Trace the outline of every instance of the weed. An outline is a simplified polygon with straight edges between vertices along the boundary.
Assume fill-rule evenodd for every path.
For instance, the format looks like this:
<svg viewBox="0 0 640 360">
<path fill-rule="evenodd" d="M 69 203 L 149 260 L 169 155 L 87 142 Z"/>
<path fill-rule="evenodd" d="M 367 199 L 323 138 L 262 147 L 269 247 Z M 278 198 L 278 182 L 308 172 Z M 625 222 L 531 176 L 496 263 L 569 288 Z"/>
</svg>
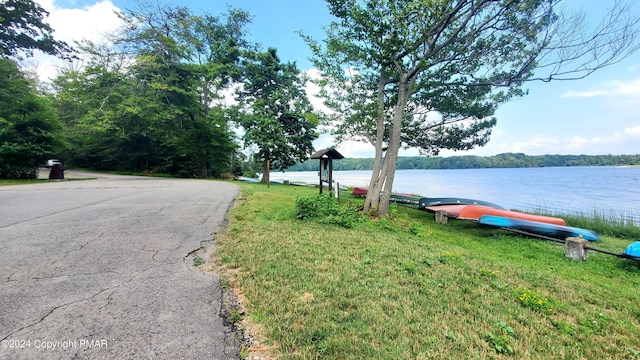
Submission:
<svg viewBox="0 0 640 360">
<path fill-rule="evenodd" d="M 431 256 L 427 254 L 428 255 L 423 256 L 421 260 L 420 259 L 420 263 L 426 266 L 431 267 L 433 264 L 433 260 Z"/>
<path fill-rule="evenodd" d="M 403 263 L 402 264 L 403 268 L 407 273 L 411 275 L 415 274 L 417 269 L 416 265 L 413 262 L 407 261 Z"/>
<path fill-rule="evenodd" d="M 515 336 L 514 330 L 503 321 L 494 324 L 494 328 L 496 328 L 499 332 L 499 334 L 495 334 L 490 331 L 487 336 L 487 341 L 491 347 L 496 353 L 513 355 L 515 352 L 513 348 L 510 343 Z"/>
<path fill-rule="evenodd" d="M 482 267 L 479 271 L 481 276 L 488 277 L 497 277 L 498 273 L 498 271 L 496 270 L 492 270 Z"/>
<path fill-rule="evenodd" d="M 444 264 L 453 263 L 458 262 L 461 258 L 460 254 L 458 252 L 452 251 L 445 251 L 447 252 L 442 252 L 439 258 L 439 261 Z"/>
<path fill-rule="evenodd" d="M 231 284 L 228 278 L 224 276 L 221 276 L 220 279 L 220 284 L 222 288 L 223 289 L 227 289 L 231 288 Z"/>
<path fill-rule="evenodd" d="M 227 318 L 227 321 L 232 324 L 235 324 L 241 321 L 243 317 L 242 313 L 239 311 L 237 307 L 235 307 L 231 309 Z"/>
<path fill-rule="evenodd" d="M 599 313 L 599 314 L 595 316 L 591 316 L 583 318 L 579 321 L 579 331 L 584 334 L 591 334 L 602 335 L 605 333 L 609 323 L 609 320 L 605 317 L 603 313 Z"/>
<path fill-rule="evenodd" d="M 201 265 L 205 262 L 203 258 L 197 257 L 193 260 L 193 265 L 196 267 Z"/>
<path fill-rule="evenodd" d="M 561 321 L 554 322 L 554 326 L 557 328 L 560 333 L 564 335 L 573 336 L 576 334 L 576 330 L 574 326 L 569 323 L 565 321 L 559 320 Z"/>
<path fill-rule="evenodd" d="M 515 293 L 520 304 L 528 308 L 539 311 L 545 312 L 549 314 L 553 314 L 554 310 L 551 303 L 550 299 L 539 294 L 539 292 L 518 286 L 515 291 Z"/>
<path fill-rule="evenodd" d="M 420 235 L 422 231 L 422 227 L 421 223 L 417 222 L 412 222 L 409 227 L 408 231 L 413 235 Z"/>
</svg>

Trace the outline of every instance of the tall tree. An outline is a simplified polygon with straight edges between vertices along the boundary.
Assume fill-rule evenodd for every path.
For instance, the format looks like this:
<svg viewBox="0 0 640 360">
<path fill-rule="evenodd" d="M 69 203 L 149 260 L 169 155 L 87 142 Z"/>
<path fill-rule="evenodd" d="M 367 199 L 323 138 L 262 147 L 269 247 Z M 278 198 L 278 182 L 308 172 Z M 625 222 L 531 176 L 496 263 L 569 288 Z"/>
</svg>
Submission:
<svg viewBox="0 0 640 360">
<path fill-rule="evenodd" d="M 68 56 L 71 52 L 71 48 L 64 42 L 53 39 L 53 29 L 43 20 L 49 13 L 32 0 L 0 0 L 0 56 L 6 57 L 13 56 L 18 56 L 23 52 L 28 56 L 32 56 L 35 49 L 51 55 L 57 55 Z"/>
<path fill-rule="evenodd" d="M 264 168 L 262 181 L 268 184 L 270 168 L 272 167 L 283 171 L 297 162 L 305 161 L 313 151 L 313 141 L 319 136 L 315 130 L 318 123 L 316 116 L 312 112 L 312 107 L 306 95 L 304 87 L 304 80 L 294 63 L 281 63 L 277 55 L 276 49 L 270 48 L 266 52 L 256 53 L 248 59 L 244 65 L 246 76 L 242 89 L 238 91 L 239 97 L 243 104 L 244 113 L 240 118 L 240 123 L 245 130 L 244 139 L 245 145 L 255 145 L 259 148 L 257 155 L 264 164 Z"/>
<path fill-rule="evenodd" d="M 54 110 L 45 97 L 39 96 L 35 90 L 35 85 L 22 74 L 14 61 L 0 58 L 0 178 L 32 178 L 36 176 L 38 167 L 42 166 L 47 157 L 53 156 L 63 144 L 60 135 L 61 125 Z"/>
<path fill-rule="evenodd" d="M 587 32 L 580 16 L 567 17 L 559 11 L 562 0 L 418 0 L 398 2 L 394 0 L 327 0 L 331 13 L 338 19 L 327 27 L 327 38 L 322 45 L 305 36 L 315 55 L 315 65 L 323 72 L 326 95 L 333 98 L 329 103 L 350 109 L 340 120 L 339 129 L 344 135 L 357 136 L 371 141 L 375 147 L 374 168 L 365 205 L 366 211 L 375 207 L 380 215 L 387 215 L 399 149 L 403 147 L 418 147 L 424 154 L 437 154 L 440 149 L 468 149 L 485 144 L 496 121 L 492 116 L 499 105 L 513 97 L 525 95 L 522 84 L 535 79 L 543 81 L 581 78 L 600 68 L 619 61 L 637 49 L 639 19 L 630 15 L 627 5 L 617 0 L 597 29 Z"/>
</svg>

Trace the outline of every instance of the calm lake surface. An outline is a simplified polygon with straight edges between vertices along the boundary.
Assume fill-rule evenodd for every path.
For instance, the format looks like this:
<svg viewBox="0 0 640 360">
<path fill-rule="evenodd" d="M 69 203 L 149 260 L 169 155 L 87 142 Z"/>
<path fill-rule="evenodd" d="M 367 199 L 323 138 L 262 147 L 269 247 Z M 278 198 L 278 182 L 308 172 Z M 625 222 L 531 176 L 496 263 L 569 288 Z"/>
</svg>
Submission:
<svg viewBox="0 0 640 360">
<path fill-rule="evenodd" d="M 419 194 L 428 197 L 457 197 L 478 199 L 493 202 L 506 208 L 524 210 L 545 210 L 561 213 L 572 213 L 576 212 L 588 214 L 596 213 L 634 220 L 636 224 L 640 222 L 640 167 L 549 167 L 543 168 L 471 169 L 447 170 L 397 170 L 394 182 L 394 192 Z M 372 171 L 334 171 L 333 180 L 345 186 L 367 187 Z M 295 181 L 318 182 L 317 172 L 272 172 L 271 179 Z"/>
</svg>

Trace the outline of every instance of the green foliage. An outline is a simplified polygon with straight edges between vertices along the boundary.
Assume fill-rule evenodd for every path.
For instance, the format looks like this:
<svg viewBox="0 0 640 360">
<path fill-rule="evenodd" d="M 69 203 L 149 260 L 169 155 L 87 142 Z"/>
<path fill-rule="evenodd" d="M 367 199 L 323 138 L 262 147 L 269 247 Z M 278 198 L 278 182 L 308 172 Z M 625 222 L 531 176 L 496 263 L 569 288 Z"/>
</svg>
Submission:
<svg viewBox="0 0 640 360">
<path fill-rule="evenodd" d="M 13 61 L 0 58 L 0 178 L 24 179 L 37 177 L 37 169 L 43 165 L 47 158 L 55 156 L 57 151 L 62 148 L 61 124 L 47 99 L 37 94 L 32 83 L 26 79 Z"/>
<path fill-rule="evenodd" d="M 553 305 L 552 307 L 553 302 L 547 297 L 540 295 L 538 291 L 528 289 L 518 286 L 515 290 L 515 294 L 519 303 L 525 307 L 529 308 L 533 310 L 540 311 L 551 315 L 554 311 Z"/>
<path fill-rule="evenodd" d="M 515 333 L 512 327 L 508 325 L 505 321 L 501 321 L 494 324 L 494 328 L 500 332 L 496 334 L 489 332 L 487 336 L 487 341 L 494 351 L 500 354 L 504 354 L 513 355 L 515 352 L 513 348 L 510 344 L 515 337 Z"/>
<path fill-rule="evenodd" d="M 32 0 L 3 0 L 0 4 L 0 56 L 4 57 L 9 56 L 18 56 L 22 51 L 28 56 L 32 56 L 35 49 L 51 55 L 67 55 L 71 50 L 67 44 L 63 42 L 55 40 L 52 35 L 53 31 L 49 25 L 42 20 L 48 16 L 48 12 L 36 2 Z"/>
<path fill-rule="evenodd" d="M 323 217 L 331 214 L 335 214 L 340 210 L 337 202 L 335 199 L 331 198 L 329 194 L 316 194 L 318 195 L 304 196 L 297 196 L 295 200 L 296 212 L 296 217 L 299 219 L 305 219 L 319 217 Z"/>
<path fill-rule="evenodd" d="M 593 316 L 587 316 L 579 320 L 579 332 L 583 334 L 589 335 L 593 334 L 598 335 L 604 335 L 608 329 L 610 320 L 602 313 L 598 313 L 597 315 Z"/>
<path fill-rule="evenodd" d="M 175 176 L 204 178 L 237 171 L 235 136 L 229 125 L 231 113 L 216 102 L 231 83 L 240 79 L 240 55 L 243 49 L 250 46 L 244 38 L 244 28 L 250 19 L 246 12 L 229 7 L 228 13 L 218 17 L 209 15 L 196 16 L 185 7 L 164 7 L 158 5 L 142 8 L 140 12 L 128 11 L 120 15 L 125 22 L 137 25 L 123 28 L 123 38 L 113 39 L 132 50 L 136 61 L 127 65 L 118 48 L 105 50 L 89 42 L 83 43 L 81 47 L 91 60 L 82 71 L 65 71 L 54 81 L 56 106 L 72 141 L 67 157 L 70 164 L 86 168 L 153 173 L 168 173 Z"/>
<path fill-rule="evenodd" d="M 328 194 L 319 194 L 308 196 L 298 196 L 295 200 L 295 214 L 298 219 L 315 219 L 319 222 L 325 224 L 333 224 L 348 228 L 352 228 L 362 220 L 359 208 L 350 203 L 350 202 L 340 206 L 337 201 Z"/>
<path fill-rule="evenodd" d="M 236 308 L 233 308 L 229 314 L 227 321 L 233 324 L 237 323 L 243 319 L 242 313 Z"/>
<path fill-rule="evenodd" d="M 258 147 L 257 157 L 265 163 L 271 160 L 271 168 L 283 170 L 293 165 L 297 162 L 305 160 L 314 150 L 312 142 L 319 136 L 315 130 L 318 124 L 317 117 L 311 113 L 313 109 L 304 90 L 305 83 L 294 63 L 281 63 L 274 47 L 263 53 L 251 53 L 244 63 L 245 78 L 243 88 L 238 92 L 239 98 L 246 108 L 239 113 L 238 123 L 246 130 L 243 139 L 246 145 L 254 144 Z"/>
</svg>

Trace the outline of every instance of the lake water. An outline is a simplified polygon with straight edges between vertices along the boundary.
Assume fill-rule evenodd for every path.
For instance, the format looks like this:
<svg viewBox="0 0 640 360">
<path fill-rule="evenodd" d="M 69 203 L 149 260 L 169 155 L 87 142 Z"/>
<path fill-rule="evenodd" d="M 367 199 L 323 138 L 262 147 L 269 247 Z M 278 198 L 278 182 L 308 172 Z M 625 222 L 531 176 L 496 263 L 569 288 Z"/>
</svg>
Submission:
<svg viewBox="0 0 640 360">
<path fill-rule="evenodd" d="M 568 213 L 577 212 L 591 214 L 596 212 L 640 222 L 640 167 L 548 167 L 542 168 L 470 169 L 448 170 L 397 170 L 393 190 L 397 192 L 421 194 L 426 197 L 460 197 L 489 201 L 510 209 L 531 210 L 547 210 L 555 212 Z M 333 179 L 341 185 L 348 186 L 367 187 L 372 171 L 334 171 Z M 272 172 L 270 178 L 294 181 L 318 182 L 317 172 Z"/>
</svg>

